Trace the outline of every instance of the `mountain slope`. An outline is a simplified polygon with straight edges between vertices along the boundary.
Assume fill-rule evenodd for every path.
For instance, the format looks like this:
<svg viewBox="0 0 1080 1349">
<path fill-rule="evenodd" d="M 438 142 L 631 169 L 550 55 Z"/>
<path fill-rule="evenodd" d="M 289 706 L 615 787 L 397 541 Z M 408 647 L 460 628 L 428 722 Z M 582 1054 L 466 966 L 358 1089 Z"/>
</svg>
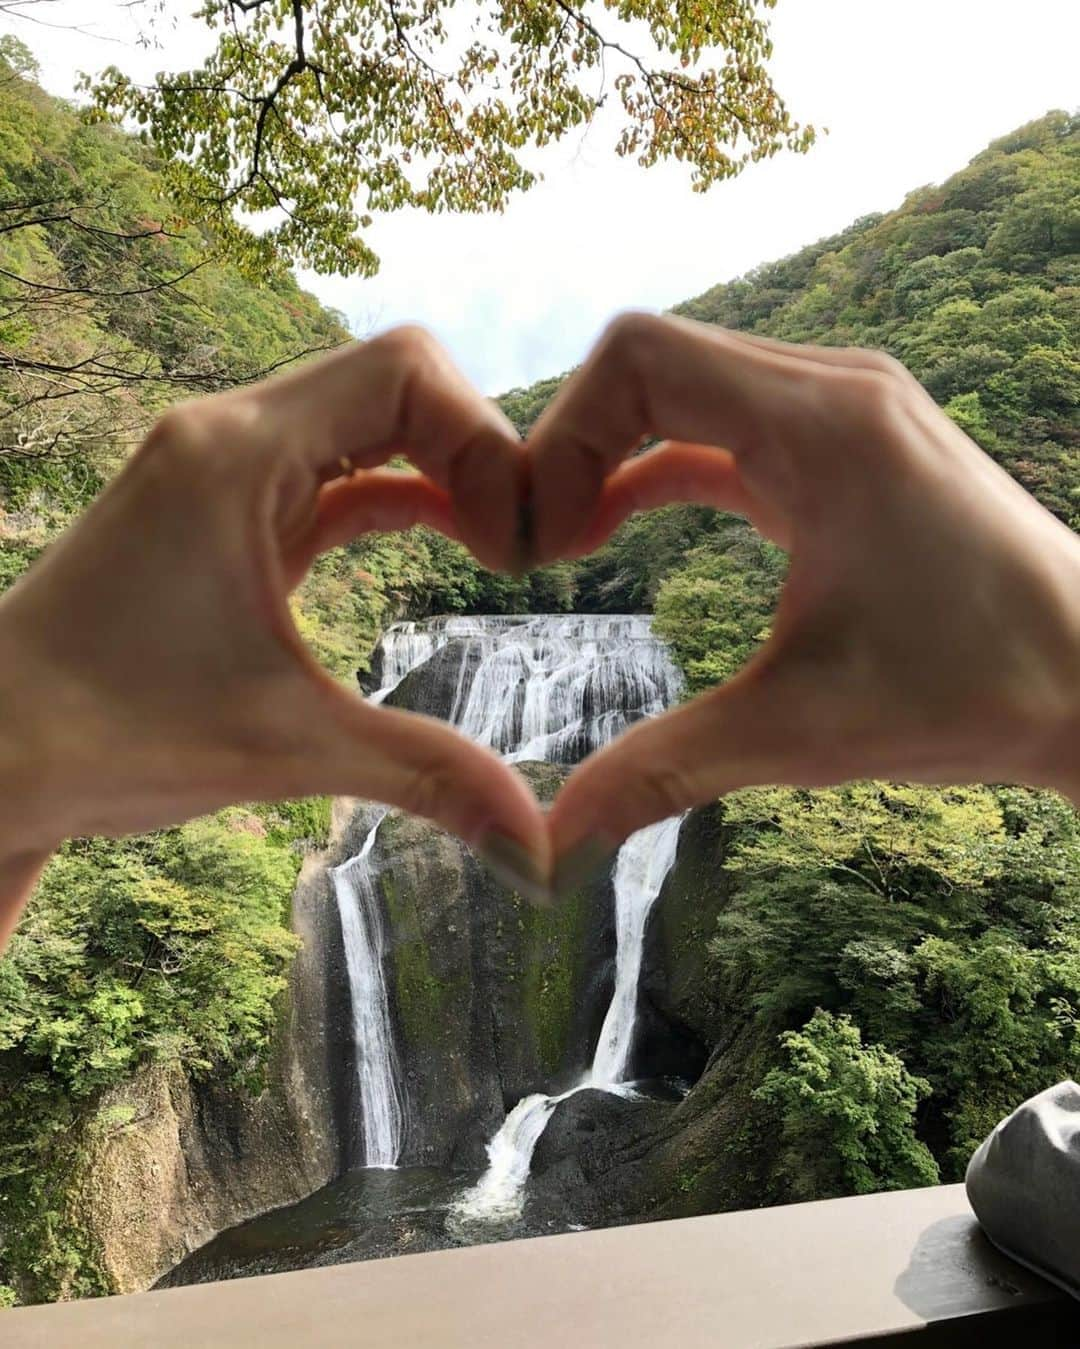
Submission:
<svg viewBox="0 0 1080 1349">
<path fill-rule="evenodd" d="M 959 425 L 1051 510 L 1076 529 L 1080 521 L 1080 117 L 1055 111 L 995 142 L 942 185 L 919 188 L 895 211 L 858 220 L 848 229 L 674 307 L 675 314 L 790 341 L 880 347 L 904 362 Z M 618 610 L 654 604 L 662 579 L 679 570 L 689 550 L 711 541 L 722 552 L 733 546 L 732 526 L 697 508 L 675 507 L 629 524 L 611 544 L 579 567 L 574 607 Z M 501 404 L 524 433 L 561 383 L 550 379 L 503 396 Z"/>
</svg>

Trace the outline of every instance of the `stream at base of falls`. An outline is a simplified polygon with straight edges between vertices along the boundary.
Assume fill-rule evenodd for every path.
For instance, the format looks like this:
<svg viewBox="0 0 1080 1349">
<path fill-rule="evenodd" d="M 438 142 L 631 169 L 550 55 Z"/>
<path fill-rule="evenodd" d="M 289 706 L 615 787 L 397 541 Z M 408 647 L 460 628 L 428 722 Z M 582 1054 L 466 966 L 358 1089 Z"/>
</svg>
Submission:
<svg viewBox="0 0 1080 1349">
<path fill-rule="evenodd" d="M 161 1279 L 158 1288 L 254 1276 L 455 1247 L 581 1230 L 580 1226 L 549 1217 L 532 1218 L 528 1211 L 502 1220 L 474 1224 L 462 1223 L 454 1213 L 463 1193 L 481 1182 L 482 1173 L 431 1167 L 402 1167 L 394 1169 L 362 1168 L 351 1171 L 299 1202 L 269 1212 L 229 1229 L 198 1249 Z M 675 1102 L 683 1092 L 668 1082 L 634 1083 L 634 1090 L 649 1099 Z"/>
</svg>

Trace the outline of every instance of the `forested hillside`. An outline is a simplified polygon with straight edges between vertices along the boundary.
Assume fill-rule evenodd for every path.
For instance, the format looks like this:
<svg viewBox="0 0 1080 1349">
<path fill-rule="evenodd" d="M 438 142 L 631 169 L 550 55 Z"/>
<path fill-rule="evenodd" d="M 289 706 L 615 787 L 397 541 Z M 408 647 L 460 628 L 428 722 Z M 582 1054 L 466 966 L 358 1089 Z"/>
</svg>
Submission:
<svg viewBox="0 0 1080 1349">
<path fill-rule="evenodd" d="M 946 790 L 860 783 L 826 792 L 761 790 L 739 793 L 721 808 L 723 869 L 731 887 L 699 930 L 706 952 L 700 990 L 715 1037 L 744 1036 L 728 1059 L 727 1106 L 739 1101 L 747 1123 L 733 1166 L 756 1178 L 741 1196 L 704 1186 L 696 1207 L 788 1200 L 961 1178 L 970 1152 L 995 1122 L 1028 1095 L 1080 1070 L 1080 832 L 1075 811 L 1051 794 L 991 787 Z M 859 221 L 844 233 L 678 307 L 679 314 L 790 340 L 883 347 L 905 363 L 958 424 L 1064 522 L 1080 527 L 1080 119 L 1056 112 L 996 142 L 947 183 L 914 191 L 899 211 Z M 642 518 L 591 565 L 613 596 L 627 583 L 642 599 L 654 598 L 658 629 L 672 644 L 694 689 L 729 675 L 763 635 L 783 573 L 783 557 L 738 522 L 675 508 L 659 521 Z"/>
<path fill-rule="evenodd" d="M 703 903 L 696 935 L 700 1031 L 737 1041 L 726 1082 L 750 1122 L 738 1166 L 761 1183 L 753 1193 L 686 1180 L 688 1208 L 819 1195 L 958 1176 L 970 1146 L 1002 1112 L 1032 1090 L 1080 1069 L 1080 838 L 1074 813 L 1053 797 L 1009 788 L 950 791 L 869 785 L 824 792 L 747 791 L 725 807 L 711 864 L 722 899 Z M 289 895 L 304 851 L 327 838 L 327 801 L 242 810 L 128 842 L 73 841 L 54 860 L 0 969 L 0 1300 L 101 1291 L 108 1285 L 68 1194 L 74 1125 L 121 1129 L 126 1121 L 94 1117 L 101 1092 L 150 1059 L 256 1086 L 272 1039 L 294 940 L 288 930 Z M 164 195 L 151 151 L 41 93 L 27 51 L 7 38 L 0 47 L 0 583 L 8 585 L 116 470 L 156 412 L 172 401 L 243 381 L 347 338 L 343 324 L 280 271 L 255 284 L 217 262 L 213 237 L 183 222 Z M 955 420 L 1066 522 L 1080 525 L 1080 122 L 1058 112 L 999 141 L 941 187 L 919 189 L 902 206 L 680 306 L 681 314 L 795 340 L 880 345 L 904 360 Z M 785 559 L 736 520 L 694 507 L 674 507 L 630 522 L 595 557 L 520 580 L 488 576 L 457 547 L 426 531 L 362 540 L 319 561 L 296 599 L 297 622 L 321 660 L 349 679 L 388 620 L 448 611 L 653 609 L 694 689 L 732 672 L 765 633 Z M 524 431 L 559 384 L 552 379 L 501 401 Z"/>
<path fill-rule="evenodd" d="M 94 1118 L 101 1094 L 148 1060 L 255 1087 L 271 1045 L 295 940 L 289 930 L 289 899 L 304 853 L 327 840 L 328 800 L 224 811 L 213 819 L 130 842 L 74 841 L 52 863 L 0 967 L 0 1307 L 11 1286 L 38 1299 L 107 1289 L 69 1194 L 76 1124 L 107 1133 L 126 1121 Z M 21 42 L 0 37 L 0 588 L 12 582 L 117 471 L 159 411 L 171 403 L 248 381 L 349 339 L 342 320 L 300 289 L 284 268 L 257 284 L 216 259 L 214 237 L 185 223 L 165 194 L 152 152 L 108 126 L 92 125 L 34 84 L 34 60 Z M 402 536 L 373 536 L 319 560 L 294 600 L 297 625 L 325 666 L 351 682 L 382 627 L 397 617 L 469 609 L 570 608 L 571 569 L 524 581 L 489 575 L 459 547 L 428 530 Z"/>
<path fill-rule="evenodd" d="M 1080 370 L 1076 355 L 1080 328 L 1080 117 L 1053 113 L 996 142 L 942 185 L 919 188 L 894 212 L 864 218 L 838 234 L 675 307 L 679 315 L 790 341 L 880 347 L 904 362 L 957 423 L 1057 515 L 1075 528 L 1080 524 Z M 775 582 L 775 559 L 767 550 L 759 554 L 729 522 L 699 508 L 672 508 L 633 523 L 579 570 L 575 608 L 677 607 L 681 588 L 657 597 L 663 579 L 678 572 L 697 583 L 727 577 L 729 553 L 734 570 L 761 569 L 766 590 Z M 556 391 L 558 378 L 504 396 L 502 404 L 521 431 L 526 431 Z M 698 657 L 701 633 L 672 620 L 667 631 L 673 641 L 686 631 L 688 660 Z M 760 628 L 756 613 L 743 627 Z M 707 543 L 704 553 L 687 552 Z"/>
</svg>

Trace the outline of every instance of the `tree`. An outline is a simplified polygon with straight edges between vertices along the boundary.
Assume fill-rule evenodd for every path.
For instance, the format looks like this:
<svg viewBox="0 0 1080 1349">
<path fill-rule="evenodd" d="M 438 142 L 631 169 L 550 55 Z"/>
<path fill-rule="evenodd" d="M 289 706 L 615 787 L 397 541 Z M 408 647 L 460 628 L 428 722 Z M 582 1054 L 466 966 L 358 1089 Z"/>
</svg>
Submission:
<svg viewBox="0 0 1080 1349">
<path fill-rule="evenodd" d="M 900 1059 L 880 1045 L 863 1045 L 859 1028 L 846 1016 L 835 1016 L 819 1009 L 801 1030 L 786 1032 L 780 1038 L 787 1063 L 772 1069 L 754 1096 L 780 1109 L 784 1149 L 780 1163 L 796 1199 L 814 1199 L 936 1184 L 939 1178 L 936 1162 L 926 1147 L 914 1134 L 915 1112 L 920 1099 L 929 1094 L 929 1083 L 911 1076 Z"/>
<path fill-rule="evenodd" d="M 699 191 L 782 149 L 807 150 L 815 131 L 792 120 L 766 69 L 772 50 L 765 13 L 777 0 L 606 0 L 600 15 L 568 0 L 495 0 L 464 14 L 448 0 L 204 0 L 198 14 L 217 37 L 217 45 L 197 70 L 160 74 L 147 89 L 113 66 L 89 86 L 101 114 L 134 118 L 164 160 L 172 192 L 186 215 L 210 223 L 219 239 L 252 266 L 275 254 L 329 272 L 373 274 L 379 260 L 360 234 L 374 214 L 411 206 L 433 211 L 494 211 L 537 180 L 521 155 L 529 147 L 542 147 L 590 120 L 614 93 L 621 110 L 614 150 L 646 167 L 671 156 L 688 164 Z M 269 227 L 257 233 L 243 216 L 259 216 Z M 701 67 L 707 53 L 724 53 L 720 65 Z"/>
<path fill-rule="evenodd" d="M 785 871 L 818 871 L 848 878 L 887 901 L 907 900 L 933 877 L 935 888 L 946 894 L 956 887 L 983 885 L 1001 874 L 1004 836 L 1000 806 L 990 790 L 980 787 L 935 788 L 916 784 L 892 784 L 868 781 L 812 791 L 774 788 L 745 789 L 728 798 L 725 815 L 730 826 L 744 830 L 726 864 L 733 871 L 773 877 Z"/>
<path fill-rule="evenodd" d="M 655 632 L 668 643 L 685 674 L 690 692 L 697 692 L 733 676 L 768 635 L 772 617 L 787 567 L 786 554 L 741 523 L 728 519 L 715 528 L 707 544 L 679 557 L 680 565 L 664 579 L 655 596 Z"/>
<path fill-rule="evenodd" d="M 176 213 L 153 173 L 146 150 L 109 128 L 84 126 L 71 110 L 47 98 L 32 81 L 36 67 L 27 47 L 9 34 L 0 41 L 0 461 L 77 459 L 81 499 L 101 485 L 91 462 L 110 452 L 120 453 L 141 437 L 155 412 L 173 400 L 260 378 L 277 366 L 340 343 L 347 335 L 342 324 L 330 322 L 281 275 L 263 276 L 266 290 L 297 292 L 299 324 L 310 341 L 258 331 L 230 351 L 226 334 L 206 323 L 222 281 L 217 243 L 193 227 L 164 223 Z"/>
</svg>

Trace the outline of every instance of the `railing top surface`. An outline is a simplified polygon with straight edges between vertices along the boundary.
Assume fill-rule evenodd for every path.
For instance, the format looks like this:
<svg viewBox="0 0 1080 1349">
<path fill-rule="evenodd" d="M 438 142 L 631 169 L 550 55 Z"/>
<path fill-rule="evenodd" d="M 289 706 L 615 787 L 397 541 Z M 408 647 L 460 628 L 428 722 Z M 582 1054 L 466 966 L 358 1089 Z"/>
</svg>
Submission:
<svg viewBox="0 0 1080 1349">
<path fill-rule="evenodd" d="M 978 1229 L 960 1186 L 947 1186 L 465 1248 L 90 1301 L 0 1312 L 0 1342 L 8 1349 L 76 1345 L 83 1349 L 152 1344 L 157 1349 L 256 1344 L 262 1347 L 354 1345 L 400 1349 L 605 1349 L 792 1349 L 842 1343 L 960 1343 L 963 1327 L 979 1331 L 973 1343 L 996 1343 L 994 1323 L 1007 1321 L 1011 1329 L 1003 1343 L 1026 1344 L 1024 1317 L 1075 1327 L 1075 1338 L 1040 1342 L 1080 1344 L 1080 1306 L 994 1251 Z M 953 1326 L 957 1338 L 940 1339 L 941 1329 Z"/>
</svg>

